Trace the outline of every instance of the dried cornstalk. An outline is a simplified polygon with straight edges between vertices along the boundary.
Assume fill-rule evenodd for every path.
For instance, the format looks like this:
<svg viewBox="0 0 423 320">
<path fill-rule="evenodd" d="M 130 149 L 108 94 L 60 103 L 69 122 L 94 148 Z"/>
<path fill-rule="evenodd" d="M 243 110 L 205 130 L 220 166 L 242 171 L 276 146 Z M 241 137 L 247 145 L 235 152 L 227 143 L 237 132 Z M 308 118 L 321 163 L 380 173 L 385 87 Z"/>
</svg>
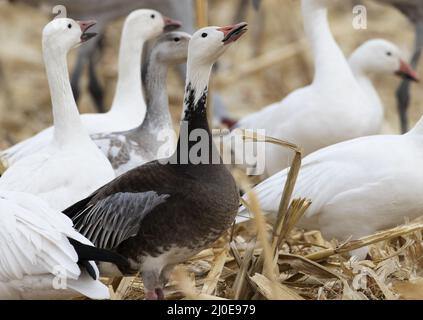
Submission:
<svg viewBox="0 0 423 320">
<path fill-rule="evenodd" d="M 367 236 L 357 240 L 353 240 L 346 243 L 339 247 L 332 249 L 323 250 L 318 252 L 307 255 L 306 258 L 312 260 L 318 261 L 323 260 L 331 256 L 336 254 L 340 254 L 352 251 L 375 243 L 392 239 L 401 236 L 409 234 L 414 232 L 423 230 L 423 223 L 413 223 L 397 227 L 387 230 L 378 232 L 372 235 Z"/>
<path fill-rule="evenodd" d="M 187 299 L 194 300 L 226 300 L 226 299 L 206 294 L 198 293 L 195 287 L 195 280 L 190 278 L 185 269 L 180 267 L 175 269 L 172 276 L 178 287 Z"/>
<path fill-rule="evenodd" d="M 225 264 L 227 256 L 227 249 L 225 249 L 219 254 L 213 262 L 214 266 L 213 267 L 208 274 L 206 278 L 203 286 L 201 292 L 203 294 L 211 295 L 215 292 L 217 284 L 222 273 L 223 268 Z"/>
<path fill-rule="evenodd" d="M 277 282 L 278 275 L 275 275 L 275 271 L 274 256 L 272 253 L 270 244 L 267 239 L 266 224 L 264 218 L 262 214 L 259 206 L 258 201 L 254 192 L 249 192 L 249 201 L 251 210 L 253 214 L 255 223 L 257 227 L 258 239 L 263 249 L 261 259 L 262 257 L 263 267 L 262 271 L 264 275 L 274 282 Z M 261 265 L 256 266 L 260 269 Z"/>
<path fill-rule="evenodd" d="M 248 245 L 243 258 L 239 266 L 239 272 L 238 272 L 232 288 L 234 293 L 234 299 L 237 300 L 244 298 L 245 300 L 248 286 L 247 280 L 251 280 L 248 277 L 248 271 L 250 267 L 253 257 L 256 242 L 254 238 Z M 232 247 L 232 252 L 239 257 L 239 254 L 236 247 Z"/>
<path fill-rule="evenodd" d="M 341 274 L 337 273 L 319 264 L 304 257 L 296 255 L 280 253 L 279 256 L 279 265 L 288 264 L 292 268 L 303 273 L 308 274 L 313 274 L 314 277 L 325 279 L 340 279 L 342 278 Z"/>
<path fill-rule="evenodd" d="M 305 300 L 301 296 L 297 294 L 297 293 L 286 286 L 278 282 L 275 283 L 274 281 L 268 279 L 268 278 L 261 274 L 257 273 L 253 276 L 249 278 L 253 281 L 261 295 L 270 300 Z"/>
<path fill-rule="evenodd" d="M 113 300 L 123 300 L 127 293 L 130 289 L 136 278 L 137 277 L 126 277 L 122 278 L 117 289 L 116 289 Z"/>
<path fill-rule="evenodd" d="M 295 226 L 305 213 L 310 206 L 311 205 L 311 201 L 307 199 L 294 199 L 285 215 L 283 212 L 283 208 L 281 204 L 279 211 L 278 221 L 274 228 L 273 243 L 273 250 L 276 251 L 286 237 Z"/>
<path fill-rule="evenodd" d="M 292 143 L 271 137 L 263 136 L 248 130 L 241 130 L 243 135 L 244 140 L 250 139 L 256 142 L 264 142 L 273 144 L 290 149 L 296 153 L 288 173 L 287 183 L 285 183 L 279 209 L 278 218 L 273 230 L 273 240 L 270 248 L 267 247 L 267 240 L 265 227 L 265 223 L 256 196 L 253 192 L 249 192 L 249 208 L 253 213 L 258 229 L 258 235 L 263 247 L 262 255 L 258 261 L 255 270 L 257 271 L 261 269 L 261 265 L 263 265 L 262 271 L 265 276 L 273 280 L 277 258 L 275 257 L 278 245 L 286 235 L 294 226 L 299 219 L 305 212 L 311 203 L 306 200 L 300 200 L 294 203 L 292 207 L 289 206 L 296 181 L 301 165 L 301 149 Z M 282 233 L 283 226 L 286 232 Z M 291 214 L 288 216 L 289 208 Z"/>
</svg>

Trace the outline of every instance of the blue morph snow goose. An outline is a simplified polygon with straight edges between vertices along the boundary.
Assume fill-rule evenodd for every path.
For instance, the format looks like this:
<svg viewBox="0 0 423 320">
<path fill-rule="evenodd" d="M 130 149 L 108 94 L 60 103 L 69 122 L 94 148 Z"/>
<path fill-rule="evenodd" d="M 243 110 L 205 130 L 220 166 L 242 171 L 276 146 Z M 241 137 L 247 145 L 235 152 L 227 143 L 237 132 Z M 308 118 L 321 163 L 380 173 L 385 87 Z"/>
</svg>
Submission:
<svg viewBox="0 0 423 320">
<path fill-rule="evenodd" d="M 54 122 L 54 128 L 52 141 L 48 142 L 46 147 L 19 161 L 13 166 L 6 170 L 0 179 L 0 190 L 27 192 L 37 195 L 48 202 L 51 207 L 61 211 L 73 203 L 88 195 L 102 185 L 112 180 L 115 175 L 110 163 L 90 138 L 81 121 L 73 95 L 69 79 L 67 64 L 67 53 L 74 47 L 96 35 L 87 33 L 88 28 L 94 24 L 93 22 L 79 22 L 66 18 L 58 18 L 48 23 L 44 28 L 42 38 L 43 54 L 51 96 Z"/>
<path fill-rule="evenodd" d="M 209 27 L 198 30 L 192 37 L 188 51 L 188 65 L 182 126 L 176 152 L 169 158 L 147 163 L 122 175 L 98 190 L 90 196 L 64 211 L 74 222 L 77 229 L 99 247 L 112 249 L 126 257 L 130 264 L 130 269 L 118 265 L 120 273 L 129 274 L 141 272 L 148 299 L 163 298 L 162 289 L 175 265 L 184 261 L 208 246 L 216 240 L 227 230 L 234 220 L 239 205 L 239 195 L 234 179 L 221 160 L 212 139 L 208 123 L 206 105 L 208 85 L 212 66 L 231 44 L 240 38 L 246 31 L 246 22 L 235 25 L 221 28 L 217 27 Z"/>
<path fill-rule="evenodd" d="M 109 289 L 99 281 L 99 272 L 94 260 L 112 262 L 125 263 L 124 259 L 117 254 L 94 248 L 91 242 L 74 230 L 72 221 L 62 213 L 52 210 L 44 201 L 33 195 L 15 192 L 0 191 L 0 299 L 61 299 L 81 296 L 82 295 L 94 299 L 109 299 Z"/>
<path fill-rule="evenodd" d="M 138 126 L 143 121 L 146 112 L 146 108 L 142 88 L 141 76 L 139 71 L 141 68 L 141 56 L 145 42 L 158 36 L 162 33 L 164 29 L 179 27 L 180 23 L 171 19 L 164 17 L 157 11 L 144 9 L 140 9 L 132 12 L 127 18 L 123 28 L 119 55 L 118 78 L 114 99 L 110 111 L 102 114 L 84 114 L 80 115 L 83 125 L 89 134 L 130 130 Z M 4 151 L 0 154 L 0 158 L 6 167 L 11 167 L 19 160 L 28 156 L 46 147 L 54 138 L 54 128 L 50 127 L 42 131 L 36 135 L 19 143 Z M 61 70 L 61 73 L 56 76 L 68 76 L 67 71 Z"/>
</svg>

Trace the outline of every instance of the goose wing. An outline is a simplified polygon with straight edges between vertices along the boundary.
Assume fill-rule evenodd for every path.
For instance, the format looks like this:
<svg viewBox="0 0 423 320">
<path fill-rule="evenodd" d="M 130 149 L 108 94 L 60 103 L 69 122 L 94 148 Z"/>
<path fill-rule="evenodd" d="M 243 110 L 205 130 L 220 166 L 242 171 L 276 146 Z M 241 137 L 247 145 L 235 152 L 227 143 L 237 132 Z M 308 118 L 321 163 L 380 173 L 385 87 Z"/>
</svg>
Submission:
<svg viewBox="0 0 423 320">
<path fill-rule="evenodd" d="M 127 239 L 136 235 L 139 229 L 141 221 L 151 212 L 159 206 L 167 201 L 170 195 L 162 191 L 161 185 L 166 184 L 160 178 L 160 171 L 165 170 L 166 166 L 159 165 L 156 161 L 133 170 L 119 177 L 103 187 L 87 198 L 77 203 L 63 212 L 73 220 L 77 230 L 93 242 L 96 247 L 108 249 L 114 248 Z M 169 179 L 168 175 L 162 179 Z"/>
</svg>

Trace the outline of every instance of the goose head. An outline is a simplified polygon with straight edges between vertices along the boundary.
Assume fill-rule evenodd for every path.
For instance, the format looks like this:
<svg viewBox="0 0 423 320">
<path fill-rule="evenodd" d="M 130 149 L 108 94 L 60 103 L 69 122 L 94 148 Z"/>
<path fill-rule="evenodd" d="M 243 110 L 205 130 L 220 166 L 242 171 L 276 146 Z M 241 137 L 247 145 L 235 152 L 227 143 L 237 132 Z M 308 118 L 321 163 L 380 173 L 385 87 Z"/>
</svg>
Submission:
<svg viewBox="0 0 423 320">
<path fill-rule="evenodd" d="M 366 74 L 373 74 L 377 75 L 388 74 L 395 74 L 401 77 L 409 79 L 413 81 L 418 81 L 419 77 L 412 67 L 401 58 L 401 53 L 398 47 L 394 44 L 388 41 L 381 39 L 374 39 L 366 42 L 355 51 L 350 58 L 350 64 L 354 70 L 361 69 L 360 71 Z"/>
<path fill-rule="evenodd" d="M 174 32 L 165 33 L 159 38 L 154 49 L 156 56 L 159 61 L 168 65 L 174 65 L 179 64 L 186 61 L 188 52 L 188 47 L 191 37 L 188 33 L 182 32 L 178 32 L 174 31 Z"/>
<path fill-rule="evenodd" d="M 62 52 L 66 52 L 82 43 L 87 41 L 96 35 L 96 33 L 92 33 L 86 32 L 97 23 L 94 21 L 77 21 L 67 18 L 56 18 L 45 26 L 43 30 L 43 45 L 46 46 L 53 47 Z"/>
<path fill-rule="evenodd" d="M 211 65 L 216 62 L 219 57 L 227 50 L 230 45 L 238 40 L 247 30 L 247 23 L 243 22 L 238 24 L 221 27 L 206 27 L 195 32 L 189 44 L 189 62 L 193 65 Z"/>
<path fill-rule="evenodd" d="M 125 26 L 131 29 L 134 33 L 134 37 L 143 39 L 147 40 L 152 39 L 160 35 L 164 31 L 170 31 L 178 28 L 182 25 L 179 21 L 173 20 L 169 18 L 164 16 L 156 10 L 146 9 L 140 9 L 134 11 L 129 14 L 125 22 Z"/>
</svg>

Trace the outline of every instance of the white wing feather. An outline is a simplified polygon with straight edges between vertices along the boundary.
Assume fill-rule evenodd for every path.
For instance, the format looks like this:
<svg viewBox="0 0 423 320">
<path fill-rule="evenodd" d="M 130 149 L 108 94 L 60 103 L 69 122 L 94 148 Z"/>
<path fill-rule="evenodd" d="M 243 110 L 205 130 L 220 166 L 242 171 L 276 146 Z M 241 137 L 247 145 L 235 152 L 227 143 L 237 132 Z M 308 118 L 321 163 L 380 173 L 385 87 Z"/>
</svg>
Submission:
<svg viewBox="0 0 423 320">
<path fill-rule="evenodd" d="M 61 211 L 92 193 L 97 189 L 111 180 L 115 177 L 114 171 L 107 159 L 96 146 L 93 142 L 92 145 L 82 145 L 78 148 L 62 148 L 52 145 L 33 155 L 24 158 L 8 169 L 5 172 L 0 179 L 0 190 L 15 191 L 29 193 L 39 196 L 44 200 L 53 208 Z"/>
<path fill-rule="evenodd" d="M 109 293 L 107 287 L 85 275 L 81 275 L 81 271 L 77 263 L 78 257 L 68 238 L 72 238 L 85 244 L 91 244 L 88 240 L 73 229 L 71 220 L 64 215 L 50 209 L 46 203 L 40 199 L 29 194 L 1 191 L 0 196 L 0 298 L 17 297 L 35 297 L 42 298 L 43 294 L 47 296 L 56 290 L 52 287 L 54 277 L 57 272 L 66 275 L 69 289 L 76 291 L 80 288 L 79 293 L 84 294 L 92 298 L 103 299 L 108 298 Z M 79 295 L 74 292 L 69 292 L 70 295 Z M 63 292 L 56 292 L 59 297 Z"/>
</svg>

